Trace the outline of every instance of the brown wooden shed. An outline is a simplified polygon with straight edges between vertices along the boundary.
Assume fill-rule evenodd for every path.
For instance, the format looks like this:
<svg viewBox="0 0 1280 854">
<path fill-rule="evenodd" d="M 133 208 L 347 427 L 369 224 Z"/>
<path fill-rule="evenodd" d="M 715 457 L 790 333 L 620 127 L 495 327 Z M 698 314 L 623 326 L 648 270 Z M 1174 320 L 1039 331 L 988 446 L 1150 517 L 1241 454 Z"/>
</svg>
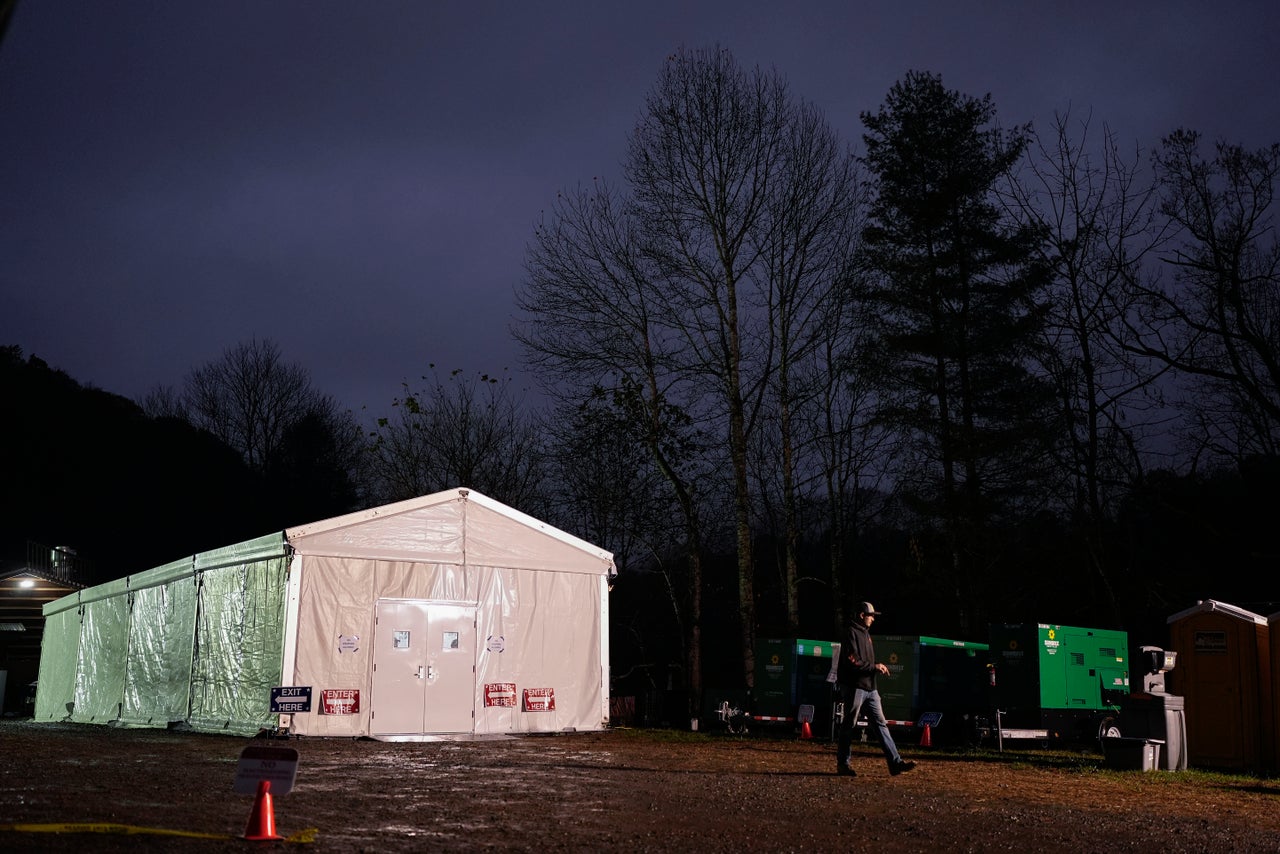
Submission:
<svg viewBox="0 0 1280 854">
<path fill-rule="evenodd" d="M 1273 719 L 1272 723 L 1273 745 L 1272 768 L 1280 771 L 1280 610 L 1268 617 L 1269 636 L 1270 642 L 1272 706 Z"/>
<path fill-rule="evenodd" d="M 29 685 L 37 679 L 45 619 L 42 612 L 44 605 L 83 588 L 83 584 L 48 566 L 34 567 L 28 563 L 12 568 L 0 569 L 0 714 L 23 716 L 31 714 Z"/>
<path fill-rule="evenodd" d="M 1270 635 L 1267 619 L 1241 608 L 1212 600 L 1205 600 L 1168 618 L 1171 646 L 1178 656 L 1176 667 L 1168 675 L 1169 693 L 1185 696 L 1188 764 L 1195 767 L 1263 772 L 1275 766 L 1275 744 Z"/>
</svg>

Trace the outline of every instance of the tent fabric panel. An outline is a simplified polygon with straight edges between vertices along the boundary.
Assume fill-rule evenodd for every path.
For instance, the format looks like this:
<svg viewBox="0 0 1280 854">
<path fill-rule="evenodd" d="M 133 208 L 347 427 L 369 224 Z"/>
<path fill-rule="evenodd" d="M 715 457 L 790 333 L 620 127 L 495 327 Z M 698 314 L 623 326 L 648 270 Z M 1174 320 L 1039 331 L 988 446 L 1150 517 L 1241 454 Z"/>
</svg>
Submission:
<svg viewBox="0 0 1280 854">
<path fill-rule="evenodd" d="M 529 647 L 523 640 L 529 633 L 527 621 L 522 619 L 523 590 L 518 580 L 523 573 L 507 568 L 486 571 L 481 594 L 482 601 L 477 617 L 479 640 L 478 646 L 475 688 L 476 732 L 480 734 L 511 733 L 522 731 L 524 714 L 519 705 L 519 691 L 524 688 L 533 684 L 525 681 L 526 669 L 520 654 Z M 486 685 L 509 684 L 516 686 L 516 706 L 485 706 Z"/>
<path fill-rule="evenodd" d="M 415 512 L 428 511 L 437 505 L 446 505 L 445 514 L 449 513 L 447 505 L 457 505 L 466 494 L 466 490 L 453 489 L 388 504 L 373 508 L 294 527 L 286 530 L 286 538 L 292 545 L 296 539 L 305 539 L 342 529 L 361 527 L 374 520 L 389 518 Z"/>
<path fill-rule="evenodd" d="M 195 569 L 202 571 L 228 566 L 241 566 L 287 555 L 289 548 L 288 541 L 281 531 L 239 543 L 203 552 L 194 556 Z"/>
<path fill-rule="evenodd" d="M 602 709 L 606 706 L 602 683 L 600 577 L 593 575 L 390 561 L 365 561 L 350 558 L 307 556 L 302 560 L 296 664 L 290 684 L 313 687 L 313 713 L 293 715 L 290 730 L 297 735 L 336 736 L 368 735 L 379 699 L 371 694 L 376 607 L 379 599 L 397 599 L 476 603 L 478 661 L 474 703 L 477 733 L 547 732 L 603 729 Z M 518 688 L 553 688 L 557 709 L 547 712 L 526 712 L 519 707 L 484 707 L 485 682 L 515 683 Z M 362 691 L 359 715 L 328 716 L 318 713 L 319 692 L 327 688 L 358 688 Z M 340 638 L 357 641 L 356 650 L 338 645 Z"/>
<path fill-rule="evenodd" d="M 128 579 L 128 586 L 131 591 L 136 591 L 167 584 L 178 579 L 191 579 L 196 573 L 194 556 L 189 556 L 161 566 L 130 575 Z"/>
<path fill-rule="evenodd" d="M 529 672 L 529 662 L 525 661 L 532 627 L 521 609 L 530 590 L 519 582 L 526 572 L 502 568 L 486 572 L 480 612 L 475 619 L 484 638 L 477 653 L 475 698 L 477 735 L 524 731 L 526 713 L 520 709 L 520 690 L 539 686 L 540 678 Z M 516 686 L 516 705 L 485 705 L 485 685 L 506 684 Z"/>
<path fill-rule="evenodd" d="M 376 700 L 371 693 L 376 610 L 379 599 L 404 599 L 475 603 L 479 588 L 477 571 L 447 563 L 441 564 L 371 560 L 326 556 L 304 556 L 301 582 L 295 668 L 292 684 L 313 687 L 313 710 L 319 702 L 319 691 L 328 688 L 355 688 L 361 690 L 360 712 L 356 715 L 326 716 L 315 712 L 293 716 L 290 731 L 300 735 L 353 736 L 369 734 Z M 350 650 L 353 639 L 357 648 Z"/>
<path fill-rule="evenodd" d="M 302 563 L 295 671 L 290 684 L 313 687 L 313 712 L 292 716 L 291 731 L 300 735 L 343 736 L 366 735 L 370 730 L 370 692 L 372 665 L 376 574 L 371 561 L 345 558 L 304 557 Z M 330 688 L 360 688 L 362 700 L 358 715 L 326 715 L 319 714 L 320 691 Z M 340 646 L 342 639 L 355 639 L 356 650 L 350 650 L 350 644 Z"/>
<path fill-rule="evenodd" d="M 67 720 L 74 703 L 76 676 L 81 626 L 81 616 L 78 608 L 64 609 L 46 617 L 39 666 L 34 720 L 50 722 Z"/>
<path fill-rule="evenodd" d="M 42 615 L 48 620 L 49 617 L 69 610 L 75 610 L 77 613 L 77 624 L 78 622 L 78 611 L 80 604 L 80 591 L 78 590 L 50 602 L 46 603 L 42 606 Z"/>
<path fill-rule="evenodd" d="M 477 598 L 479 589 L 478 572 L 469 567 L 446 563 L 436 563 L 393 561 L 372 561 L 371 565 L 375 579 L 376 599 L 411 599 L 474 604 Z"/>
<path fill-rule="evenodd" d="M 497 643 L 482 643 L 477 668 L 476 693 L 476 731 L 486 733 L 511 732 L 552 732 L 568 730 L 601 730 L 603 723 L 600 710 L 604 707 L 600 635 L 602 624 L 599 609 L 599 580 L 596 576 L 550 572 L 518 571 L 494 568 L 485 573 L 490 584 L 481 594 L 480 635 L 501 640 Z M 521 707 L 484 707 L 484 685 L 491 683 L 515 683 L 518 705 L 525 689 L 553 689 L 556 703 L 555 711 L 527 712 Z"/>
<path fill-rule="evenodd" d="M 455 501 L 405 509 L 400 512 L 376 515 L 358 514 L 341 518 L 350 522 L 334 527 L 324 527 L 311 534 L 307 528 L 293 529 L 288 532 L 289 542 L 294 549 L 305 554 L 358 557 L 388 560 L 414 560 L 422 562 L 462 564 L 465 558 L 461 503 Z"/>
<path fill-rule="evenodd" d="M 600 687 L 600 729 L 608 728 L 611 721 L 611 684 L 610 613 L 609 607 L 610 587 L 610 577 L 599 577 L 597 581 L 597 610 L 600 626 L 598 642 L 599 658 L 601 669 L 598 675 Z"/>
<path fill-rule="evenodd" d="M 601 730 L 601 662 L 599 658 L 601 625 L 598 607 L 598 577 L 530 572 L 530 580 L 539 589 L 534 598 L 540 605 L 535 621 L 540 630 L 537 661 L 544 681 L 556 690 L 557 706 L 556 720 L 552 722 L 549 715 L 529 714 L 531 726 L 525 731 Z"/>
<path fill-rule="evenodd" d="M 306 554 L 468 565 L 505 566 L 520 568 L 603 574 L 613 573 L 612 554 L 471 490 L 452 490 L 290 529 L 285 534 L 292 548 Z"/>
<path fill-rule="evenodd" d="M 104 583 L 79 591 L 79 601 L 82 605 L 119 597 L 123 599 L 128 596 L 129 582 L 128 576 Z"/>
<path fill-rule="evenodd" d="M 550 532 L 550 526 L 535 527 L 516 522 L 506 515 L 476 502 L 467 505 L 466 526 L 466 562 L 471 565 L 520 568 L 538 570 L 600 574 L 608 574 L 613 566 L 611 556 L 600 550 L 589 551 L 575 545 Z"/>
<path fill-rule="evenodd" d="M 250 735 L 275 725 L 276 717 L 270 714 L 270 689 L 279 684 L 283 647 L 284 606 L 288 561 L 282 556 L 245 564 L 226 566 L 201 572 L 198 593 L 197 626 L 191 685 L 191 712 L 186 722 L 194 729 L 208 732 Z"/>
<path fill-rule="evenodd" d="M 163 727 L 186 719 L 189 709 L 196 608 L 196 584 L 188 562 L 186 575 L 159 586 L 149 586 L 134 592 L 129 629 L 129 652 L 120 722 L 127 725 Z"/>
<path fill-rule="evenodd" d="M 479 493 L 469 492 L 468 499 L 472 507 L 479 506 L 504 517 L 520 526 L 539 532 L 573 548 L 593 556 L 607 567 L 607 574 L 613 574 L 613 556 L 610 552 L 565 531 L 555 528 L 549 524 Z"/>
<path fill-rule="evenodd" d="M 81 626 L 81 639 L 77 658 L 74 702 L 70 720 L 83 723 L 108 723 L 118 719 L 124 692 L 125 666 L 128 649 L 129 596 L 116 595 L 109 598 L 99 598 L 84 605 Z"/>
</svg>

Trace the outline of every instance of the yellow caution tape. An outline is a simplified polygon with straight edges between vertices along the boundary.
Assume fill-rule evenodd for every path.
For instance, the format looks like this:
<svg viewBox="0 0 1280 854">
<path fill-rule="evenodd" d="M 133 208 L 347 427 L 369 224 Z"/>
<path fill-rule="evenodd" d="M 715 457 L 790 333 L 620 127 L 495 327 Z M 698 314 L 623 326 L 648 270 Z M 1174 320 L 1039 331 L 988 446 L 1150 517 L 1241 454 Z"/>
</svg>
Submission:
<svg viewBox="0 0 1280 854">
<path fill-rule="evenodd" d="M 123 835 L 142 834 L 168 835 L 194 838 L 217 839 L 234 838 L 227 835 L 141 827 L 121 824 L 107 823 L 17 823 L 0 825 L 0 830 L 37 833 L 94 833 Z"/>
<path fill-rule="evenodd" d="M 94 833 L 123 835 L 146 834 L 208 839 L 235 839 L 240 837 L 223 834 L 216 834 L 157 828 L 149 828 L 122 824 L 106 823 L 15 823 L 13 824 L 0 824 L 0 831 L 7 831 L 37 833 Z M 307 828 L 287 837 L 282 841 L 297 843 L 310 843 L 315 841 L 318 835 L 318 828 Z"/>
</svg>

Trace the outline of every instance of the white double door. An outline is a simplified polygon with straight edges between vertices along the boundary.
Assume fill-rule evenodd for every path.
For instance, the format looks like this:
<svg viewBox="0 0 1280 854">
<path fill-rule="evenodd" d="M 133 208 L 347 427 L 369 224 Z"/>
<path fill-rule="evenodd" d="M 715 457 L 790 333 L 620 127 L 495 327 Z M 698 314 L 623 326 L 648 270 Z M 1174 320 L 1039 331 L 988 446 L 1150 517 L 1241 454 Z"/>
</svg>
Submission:
<svg viewBox="0 0 1280 854">
<path fill-rule="evenodd" d="M 474 731 L 476 639 L 476 605 L 419 600 L 384 600 L 377 601 L 373 662 L 371 734 L 377 735 L 458 733 Z"/>
</svg>

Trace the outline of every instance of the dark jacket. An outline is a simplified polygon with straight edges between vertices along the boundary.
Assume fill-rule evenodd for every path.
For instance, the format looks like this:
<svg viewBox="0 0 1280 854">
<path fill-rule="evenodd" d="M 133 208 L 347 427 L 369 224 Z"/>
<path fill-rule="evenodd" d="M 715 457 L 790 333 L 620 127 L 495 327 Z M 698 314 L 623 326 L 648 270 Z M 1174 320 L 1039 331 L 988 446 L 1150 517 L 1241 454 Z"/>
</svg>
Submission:
<svg viewBox="0 0 1280 854">
<path fill-rule="evenodd" d="M 837 672 L 837 680 L 841 685 L 859 688 L 870 691 L 876 689 L 875 655 L 872 640 L 868 629 L 859 623 L 855 622 L 850 625 L 840 651 L 841 656 Z"/>
</svg>

